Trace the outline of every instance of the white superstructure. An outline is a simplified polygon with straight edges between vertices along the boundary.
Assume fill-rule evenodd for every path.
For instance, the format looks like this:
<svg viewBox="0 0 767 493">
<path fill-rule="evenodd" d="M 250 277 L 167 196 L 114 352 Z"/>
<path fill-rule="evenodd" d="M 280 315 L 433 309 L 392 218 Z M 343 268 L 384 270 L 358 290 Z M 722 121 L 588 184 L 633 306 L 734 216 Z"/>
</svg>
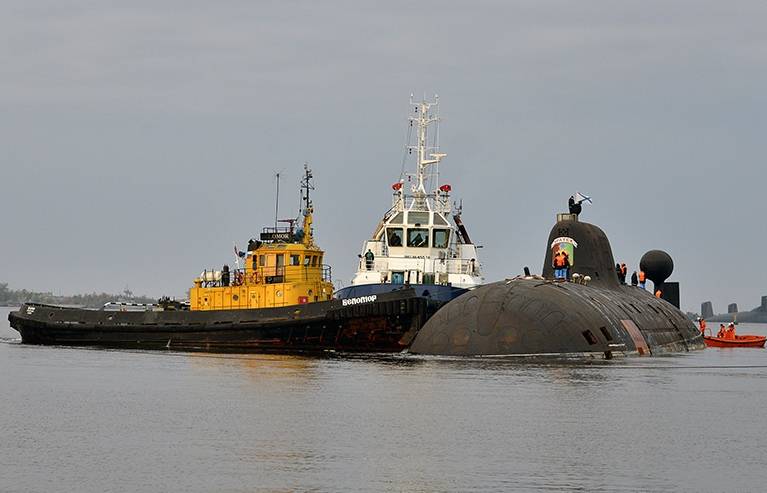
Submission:
<svg viewBox="0 0 767 493">
<path fill-rule="evenodd" d="M 414 102 L 411 95 L 413 114 L 409 119 L 412 134 L 415 129 L 414 139 L 408 138 L 407 153 L 415 156 L 416 168 L 414 173 L 403 173 L 398 182 L 392 185 L 393 197 L 392 207 L 384 215 L 370 239 L 364 242 L 358 270 L 352 281 L 352 285 L 375 284 L 405 284 L 448 285 L 460 288 L 472 288 L 484 282 L 476 249 L 460 219 L 461 209 L 452 210 L 450 199 L 451 185 L 439 183 L 438 166 L 446 154 L 439 151 L 438 132 L 438 98 L 433 102 Z M 433 135 L 429 131 L 430 127 L 434 129 Z"/>
</svg>

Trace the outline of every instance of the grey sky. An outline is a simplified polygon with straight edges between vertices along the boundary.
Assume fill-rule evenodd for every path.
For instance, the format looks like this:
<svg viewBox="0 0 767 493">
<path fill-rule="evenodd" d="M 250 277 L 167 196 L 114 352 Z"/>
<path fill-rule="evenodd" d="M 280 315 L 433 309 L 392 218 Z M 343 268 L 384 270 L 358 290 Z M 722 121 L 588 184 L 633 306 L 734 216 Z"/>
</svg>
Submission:
<svg viewBox="0 0 767 493">
<path fill-rule="evenodd" d="M 361 246 L 390 202 L 390 184 L 399 177 L 409 93 L 440 94 L 442 105 L 443 178 L 465 202 L 464 219 L 474 240 L 483 245 L 482 259 L 489 281 L 517 274 L 526 264 L 539 271 L 553 218 L 575 189 L 594 196 L 582 217 L 606 230 L 617 259 L 635 267 L 642 253 L 651 248 L 667 249 L 677 263 L 673 277 L 682 283 L 682 308 L 698 310 L 700 301 L 711 299 L 719 312 L 732 300 L 750 310 L 767 291 L 765 262 L 754 262 L 767 239 L 761 199 L 767 176 L 764 163 L 767 90 L 767 2 L 662 1 L 298 2 L 125 1 L 5 1 L 0 4 L 0 225 L 0 280 L 19 288 L 73 292 L 132 289 L 137 293 L 181 295 L 201 270 L 232 262 L 232 241 L 241 245 L 273 220 L 273 171 L 284 170 L 282 216 L 294 216 L 298 204 L 297 185 L 302 162 L 309 161 L 316 172 L 317 235 L 337 278 L 348 284 Z"/>
</svg>

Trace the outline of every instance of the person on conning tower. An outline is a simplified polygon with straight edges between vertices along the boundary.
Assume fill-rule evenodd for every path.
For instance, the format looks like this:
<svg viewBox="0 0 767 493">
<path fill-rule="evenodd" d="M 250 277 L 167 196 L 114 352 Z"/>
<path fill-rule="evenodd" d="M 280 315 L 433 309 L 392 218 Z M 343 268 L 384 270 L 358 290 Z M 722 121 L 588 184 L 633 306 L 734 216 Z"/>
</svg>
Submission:
<svg viewBox="0 0 767 493">
<path fill-rule="evenodd" d="M 592 203 L 591 198 L 577 191 L 574 195 L 571 195 L 568 201 L 569 210 L 570 214 L 573 214 L 577 216 L 582 212 L 582 203 L 585 202 Z"/>
<path fill-rule="evenodd" d="M 574 196 L 571 195 L 568 201 L 569 209 L 570 214 L 579 215 L 582 211 L 582 206 L 580 202 L 576 202 Z"/>
</svg>

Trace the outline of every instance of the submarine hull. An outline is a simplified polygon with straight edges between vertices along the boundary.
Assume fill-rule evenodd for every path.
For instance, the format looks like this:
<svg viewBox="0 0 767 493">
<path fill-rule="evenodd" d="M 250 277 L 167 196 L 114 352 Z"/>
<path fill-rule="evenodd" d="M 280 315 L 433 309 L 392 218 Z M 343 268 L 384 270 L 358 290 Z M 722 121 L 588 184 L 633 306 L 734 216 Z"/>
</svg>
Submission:
<svg viewBox="0 0 767 493">
<path fill-rule="evenodd" d="M 525 278 L 488 284 L 463 295 L 440 309 L 419 332 L 410 349 L 412 353 L 438 355 L 515 355 L 538 354 L 594 354 L 611 356 L 615 354 L 655 354 L 705 348 L 699 331 L 680 311 L 665 301 L 656 298 L 640 288 L 624 286 L 611 290 L 568 282 Z"/>
<path fill-rule="evenodd" d="M 9 314 L 10 325 L 21 334 L 23 343 L 32 344 L 144 349 L 167 349 L 188 351 L 231 352 L 298 353 L 332 351 L 365 352 L 396 352 L 407 348 L 418 330 L 439 305 L 432 300 L 417 296 L 411 289 L 373 297 L 339 300 L 276 308 L 208 311 L 114 311 L 71 308 L 37 304 L 25 304 L 19 310 Z"/>
</svg>

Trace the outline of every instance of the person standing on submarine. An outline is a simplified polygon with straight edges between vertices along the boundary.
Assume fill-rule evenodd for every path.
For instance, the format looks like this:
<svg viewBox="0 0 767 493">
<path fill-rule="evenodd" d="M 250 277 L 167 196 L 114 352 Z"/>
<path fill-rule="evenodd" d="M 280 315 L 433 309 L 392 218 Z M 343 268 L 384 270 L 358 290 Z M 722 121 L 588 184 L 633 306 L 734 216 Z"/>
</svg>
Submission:
<svg viewBox="0 0 767 493">
<path fill-rule="evenodd" d="M 569 256 L 564 250 L 558 250 L 553 259 L 554 275 L 555 279 L 569 279 L 569 269 L 570 265 Z"/>
<path fill-rule="evenodd" d="M 638 285 L 638 281 L 637 272 L 635 271 L 633 271 L 631 278 L 631 285 L 635 287 Z"/>
<path fill-rule="evenodd" d="M 563 279 L 563 273 L 564 259 L 561 250 L 558 250 L 553 257 L 552 265 L 554 269 L 554 275 L 555 279 Z"/>
<path fill-rule="evenodd" d="M 626 281 L 626 276 L 627 270 L 625 264 L 626 263 L 620 264 L 616 263 L 615 270 L 620 284 L 625 285 Z"/>
<path fill-rule="evenodd" d="M 701 335 L 705 336 L 705 332 L 707 327 L 705 319 L 702 317 L 700 317 L 698 321 L 699 323 L 699 328 L 701 332 Z"/>
<path fill-rule="evenodd" d="M 571 277 L 570 274 L 570 269 L 571 265 L 569 257 L 569 255 L 566 251 L 562 251 L 562 254 L 564 262 L 564 279 L 568 280 L 569 281 Z"/>
<path fill-rule="evenodd" d="M 569 210 L 570 214 L 578 215 L 580 214 L 582 210 L 582 206 L 580 202 L 576 202 L 575 197 L 571 195 L 568 201 Z"/>
<path fill-rule="evenodd" d="M 579 192 L 577 192 L 573 195 L 571 195 L 568 201 L 569 210 L 570 214 L 578 216 L 582 211 L 582 203 L 584 202 L 593 203 L 590 197 L 582 194 Z"/>
</svg>

